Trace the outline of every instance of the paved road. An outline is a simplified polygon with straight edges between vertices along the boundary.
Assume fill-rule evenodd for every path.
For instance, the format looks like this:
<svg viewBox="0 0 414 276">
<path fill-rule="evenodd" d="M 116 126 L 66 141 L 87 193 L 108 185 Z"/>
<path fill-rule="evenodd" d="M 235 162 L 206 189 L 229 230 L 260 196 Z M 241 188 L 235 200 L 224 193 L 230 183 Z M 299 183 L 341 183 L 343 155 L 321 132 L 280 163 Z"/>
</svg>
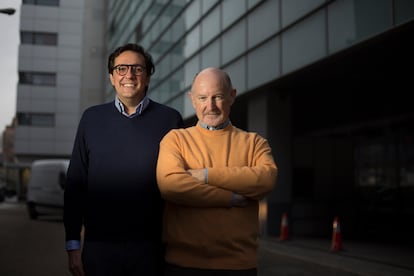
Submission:
<svg viewBox="0 0 414 276">
<path fill-rule="evenodd" d="M 0 203 L 0 275 L 5 276 L 29 276 L 70 275 L 67 271 L 66 254 L 64 250 L 64 231 L 62 222 L 58 216 L 48 216 L 36 221 L 30 220 L 24 204 L 10 203 Z"/>
<path fill-rule="evenodd" d="M 259 276 L 329 276 L 355 276 L 361 274 L 357 274 L 340 270 L 341 269 L 332 268 L 325 266 L 319 265 L 312 262 L 308 262 L 298 259 L 286 256 L 282 254 L 276 254 L 266 250 L 262 249 L 259 254 Z"/>
<path fill-rule="evenodd" d="M 64 250 L 64 231 L 61 218 L 61 214 L 45 216 L 41 216 L 38 220 L 29 220 L 24 203 L 2 202 L 0 206 L 0 276 L 52 276 L 68 275 L 66 254 Z M 365 263 L 361 258 L 349 257 L 343 254 L 335 255 L 288 244 L 279 244 L 263 239 L 259 255 L 259 276 L 322 276 L 327 275 L 344 276 L 367 275 L 412 275 L 413 270 L 404 270 L 394 266 L 387 266 L 370 261 Z M 399 260 L 403 257 L 410 258 L 411 254 L 400 255 Z"/>
<path fill-rule="evenodd" d="M 42 216 L 37 220 L 30 220 L 26 211 L 25 205 L 21 203 L 7 203 L 0 203 L 0 276 L 19 276 L 70 275 L 67 271 L 66 255 L 63 249 L 64 243 L 64 230 L 60 215 L 48 216 Z M 305 275 L 309 276 L 324 275 L 332 275 L 345 276 L 354 274 L 342 274 L 334 273 L 333 269 L 328 268 L 314 264 L 301 261 L 268 251 L 262 250 L 260 253 L 260 263 L 259 276 L 281 275 L 288 276 L 298 276 Z"/>
</svg>

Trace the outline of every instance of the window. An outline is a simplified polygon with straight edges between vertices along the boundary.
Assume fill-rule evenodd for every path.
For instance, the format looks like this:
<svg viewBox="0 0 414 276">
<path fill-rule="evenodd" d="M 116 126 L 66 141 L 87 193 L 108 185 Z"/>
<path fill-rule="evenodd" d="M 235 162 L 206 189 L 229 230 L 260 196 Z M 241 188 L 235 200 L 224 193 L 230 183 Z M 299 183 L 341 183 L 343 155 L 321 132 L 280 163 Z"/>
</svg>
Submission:
<svg viewBox="0 0 414 276">
<path fill-rule="evenodd" d="M 42 86 L 56 86 L 56 73 L 35 72 L 19 72 L 19 84 L 39 85 Z"/>
<path fill-rule="evenodd" d="M 398 141 L 398 155 L 400 159 L 398 162 L 400 165 L 399 169 L 400 173 L 399 175 L 400 181 L 400 185 L 403 187 L 414 187 L 414 131 L 411 126 L 406 128 L 400 135 Z"/>
<path fill-rule="evenodd" d="M 22 126 L 27 126 L 46 127 L 53 127 L 55 124 L 55 118 L 54 114 L 48 113 L 17 113 L 17 116 L 18 124 Z"/>
<path fill-rule="evenodd" d="M 21 34 L 21 40 L 22 44 L 46 45 L 57 45 L 57 41 L 58 35 L 55 33 L 40 32 L 36 32 L 22 31 Z"/>
<path fill-rule="evenodd" d="M 386 135 L 378 131 L 377 136 L 375 137 L 366 136 L 361 138 L 356 144 L 356 160 L 357 184 L 362 187 L 375 187 L 392 189 L 400 187 L 414 187 L 414 130 L 410 125 L 405 125 L 401 130 L 396 127 Z M 373 130 L 370 134 L 372 135 Z"/>
<path fill-rule="evenodd" d="M 59 0 L 23 0 L 23 4 L 39 5 L 48 6 L 59 6 Z"/>
<path fill-rule="evenodd" d="M 136 26 L 135 33 L 136 37 L 136 41 L 140 41 L 141 40 L 143 35 L 142 32 L 142 24 L 141 22 Z M 114 24 L 111 24 L 111 34 L 115 33 L 115 28 Z"/>
</svg>

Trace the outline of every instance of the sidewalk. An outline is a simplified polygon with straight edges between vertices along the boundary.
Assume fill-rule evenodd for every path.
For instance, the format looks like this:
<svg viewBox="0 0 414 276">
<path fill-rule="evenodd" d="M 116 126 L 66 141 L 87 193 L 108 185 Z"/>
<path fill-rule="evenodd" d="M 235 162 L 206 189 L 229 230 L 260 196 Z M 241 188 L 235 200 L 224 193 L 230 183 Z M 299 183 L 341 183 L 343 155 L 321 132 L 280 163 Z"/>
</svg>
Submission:
<svg viewBox="0 0 414 276">
<path fill-rule="evenodd" d="M 338 269 L 358 275 L 387 276 L 414 276 L 414 249 L 394 246 L 383 245 L 371 243 L 343 241 L 343 250 L 334 252 L 330 251 L 331 241 L 319 239 L 294 239 L 285 241 L 281 241 L 276 238 L 262 238 L 260 241 L 260 246 L 262 250 L 296 259 L 300 259 L 304 261 Z"/>
</svg>

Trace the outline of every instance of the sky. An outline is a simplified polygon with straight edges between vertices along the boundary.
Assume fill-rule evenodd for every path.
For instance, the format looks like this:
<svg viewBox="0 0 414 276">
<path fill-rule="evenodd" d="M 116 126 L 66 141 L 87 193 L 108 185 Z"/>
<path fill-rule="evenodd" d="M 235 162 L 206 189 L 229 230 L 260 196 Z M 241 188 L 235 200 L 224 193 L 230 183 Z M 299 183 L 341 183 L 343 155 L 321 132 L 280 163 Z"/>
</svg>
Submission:
<svg viewBox="0 0 414 276">
<path fill-rule="evenodd" d="M 8 15 L 0 12 L 0 39 L 1 43 L 0 58 L 1 63 L 0 64 L 0 138 L 7 125 L 10 125 L 15 114 L 16 108 L 16 98 L 18 78 L 18 71 L 17 67 L 18 61 L 18 48 L 20 41 L 19 34 L 20 14 L 21 0 L 0 0 L 0 9 L 13 8 L 17 11 L 12 15 Z"/>
</svg>

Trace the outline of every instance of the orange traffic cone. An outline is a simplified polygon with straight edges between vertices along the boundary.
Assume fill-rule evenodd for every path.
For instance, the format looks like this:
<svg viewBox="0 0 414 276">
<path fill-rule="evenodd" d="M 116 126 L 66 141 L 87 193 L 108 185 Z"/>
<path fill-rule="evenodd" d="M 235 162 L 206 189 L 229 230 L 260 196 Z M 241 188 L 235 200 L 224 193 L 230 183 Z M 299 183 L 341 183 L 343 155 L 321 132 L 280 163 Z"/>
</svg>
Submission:
<svg viewBox="0 0 414 276">
<path fill-rule="evenodd" d="M 339 218 L 337 217 L 335 217 L 333 223 L 333 233 L 332 240 L 331 251 L 338 251 L 343 250 L 342 241 L 341 231 L 340 226 Z"/>
<path fill-rule="evenodd" d="M 280 236 L 280 240 L 283 241 L 288 240 L 289 238 L 288 221 L 288 217 L 286 212 L 284 212 L 282 216 L 281 227 Z"/>
</svg>

